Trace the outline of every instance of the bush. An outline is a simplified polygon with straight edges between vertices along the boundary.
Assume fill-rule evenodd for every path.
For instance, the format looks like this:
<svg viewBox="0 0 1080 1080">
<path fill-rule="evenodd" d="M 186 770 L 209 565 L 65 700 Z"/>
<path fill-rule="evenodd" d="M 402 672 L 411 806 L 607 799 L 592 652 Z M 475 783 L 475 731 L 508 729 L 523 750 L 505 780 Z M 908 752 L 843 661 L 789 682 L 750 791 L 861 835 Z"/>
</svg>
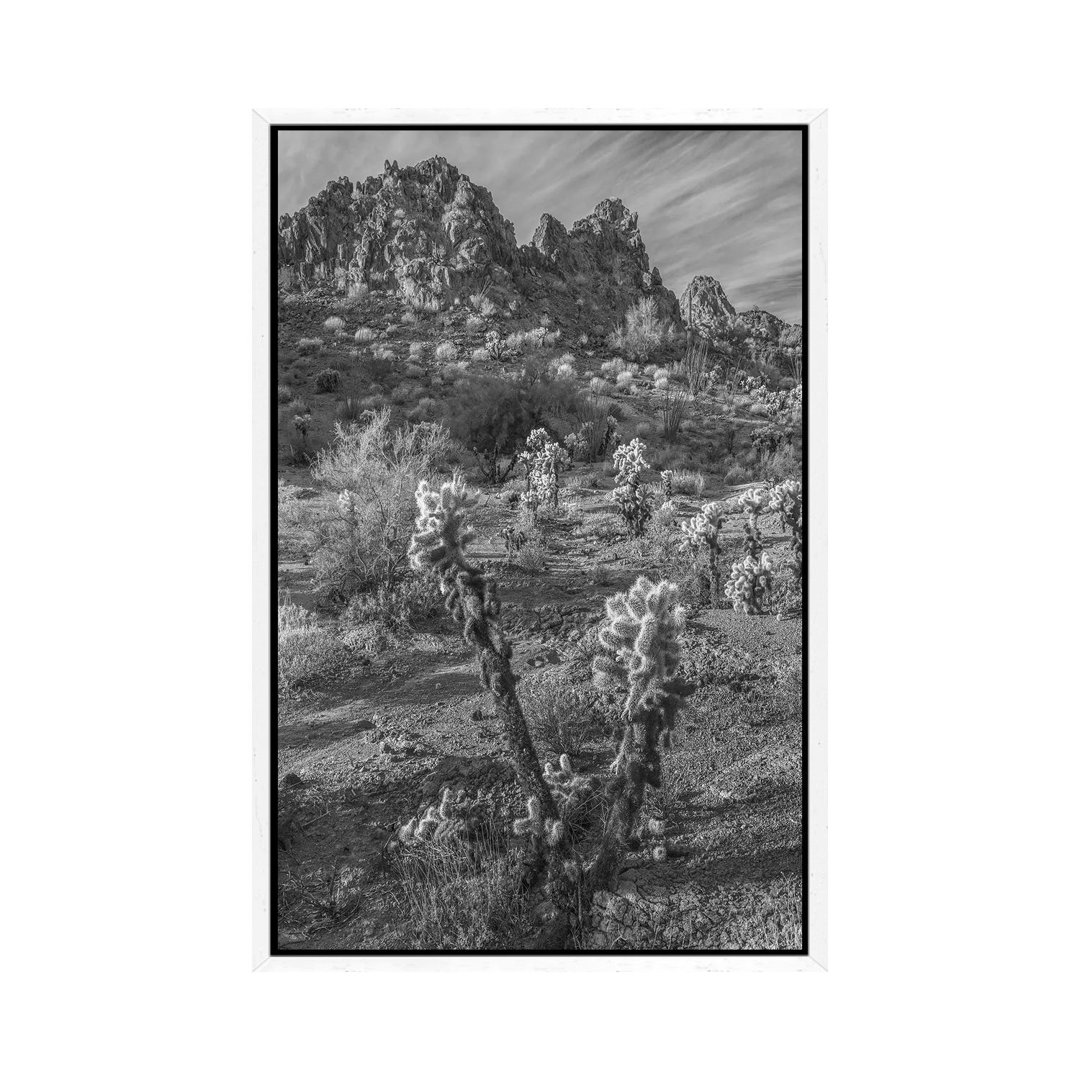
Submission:
<svg viewBox="0 0 1080 1080">
<path fill-rule="evenodd" d="M 542 409 L 536 396 L 522 382 L 491 376 L 474 376 L 464 380 L 451 407 L 451 431 L 476 458 L 484 477 L 494 483 L 499 483 L 512 473 L 518 455 L 531 431 L 542 422 Z M 499 463 L 508 458 L 510 462 L 504 466 Z"/>
<path fill-rule="evenodd" d="M 277 400 L 279 405 L 286 404 L 293 399 L 293 390 L 289 387 L 281 385 L 278 385 L 277 390 Z"/>
<path fill-rule="evenodd" d="M 327 393 L 335 391 L 339 388 L 341 380 L 341 372 L 333 368 L 328 368 L 319 372 L 315 378 L 315 390 L 319 393 Z"/>
<path fill-rule="evenodd" d="M 324 321 L 323 326 L 328 333 L 335 336 L 342 332 L 345 326 L 345 320 L 337 316 L 331 316 Z"/>
<path fill-rule="evenodd" d="M 415 513 L 414 493 L 420 479 L 431 479 L 450 449 L 447 429 L 433 424 L 408 424 L 391 430 L 389 409 L 380 409 L 366 425 L 337 426 L 333 444 L 319 453 L 311 471 L 316 481 L 338 496 L 334 504 L 315 503 L 309 521 L 309 546 L 316 588 L 324 598 L 341 603 L 356 594 L 382 586 L 391 593 L 405 574 L 407 548 Z"/>
<path fill-rule="evenodd" d="M 700 472 L 683 469 L 674 469 L 671 474 L 671 489 L 674 494 L 683 494 L 696 497 L 702 496 L 705 485 L 705 476 Z"/>
<path fill-rule="evenodd" d="M 617 348 L 636 360 L 646 361 L 659 350 L 669 335 L 669 325 L 659 317 L 655 298 L 643 298 L 626 312 L 624 327 L 615 333 L 610 340 L 613 348 Z"/>
<path fill-rule="evenodd" d="M 598 733 L 601 723 L 596 694 L 589 686 L 572 683 L 557 676 L 542 676 L 522 681 L 520 696 L 529 727 L 542 746 L 557 755 L 568 754 L 573 758 L 580 754 L 590 737 Z"/>
<path fill-rule="evenodd" d="M 439 344 L 436 348 L 435 353 L 436 358 L 440 361 L 445 362 L 453 361 L 457 359 L 459 351 L 457 345 L 451 342 L 445 341 Z"/>
<path fill-rule="evenodd" d="M 364 410 L 360 401 L 350 397 L 346 397 L 346 399 L 337 405 L 335 411 L 335 419 L 340 423 L 345 424 L 358 422 L 363 415 Z"/>
<path fill-rule="evenodd" d="M 334 675 L 344 667 L 348 659 L 348 650 L 331 628 L 319 624 L 314 614 L 289 601 L 278 605 L 278 689 L 283 696 L 308 687 L 316 681 Z"/>
<path fill-rule="evenodd" d="M 376 332 L 372 328 L 361 327 L 354 333 L 354 339 L 357 344 L 362 344 L 369 343 L 375 340 L 376 336 Z"/>
<path fill-rule="evenodd" d="M 484 329 L 486 324 L 484 319 L 475 315 L 469 315 L 466 320 L 466 330 L 469 332 L 477 332 Z"/>
<path fill-rule="evenodd" d="M 301 355 L 318 354 L 321 350 L 324 344 L 322 339 L 318 338 L 301 338 L 297 344 L 298 351 Z"/>
</svg>

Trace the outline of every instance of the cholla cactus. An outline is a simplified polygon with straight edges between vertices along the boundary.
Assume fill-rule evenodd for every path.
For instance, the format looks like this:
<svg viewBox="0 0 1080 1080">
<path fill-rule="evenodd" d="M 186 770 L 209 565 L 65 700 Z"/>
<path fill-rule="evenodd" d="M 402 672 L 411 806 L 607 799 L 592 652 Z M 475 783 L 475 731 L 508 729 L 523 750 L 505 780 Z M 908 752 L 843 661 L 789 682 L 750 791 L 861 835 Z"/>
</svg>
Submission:
<svg viewBox="0 0 1080 1080">
<path fill-rule="evenodd" d="M 694 687 L 676 674 L 681 657 L 680 638 L 685 626 L 685 610 L 676 602 L 677 588 L 667 580 L 655 584 L 642 576 L 626 594 L 619 594 L 607 601 L 607 621 L 599 630 L 599 642 L 604 651 L 593 659 L 593 680 L 599 689 L 623 696 L 624 733 L 612 767 L 615 787 L 611 792 L 612 820 L 605 834 L 605 846 L 597 860 L 597 872 L 601 877 L 614 868 L 620 848 L 629 843 L 644 799 L 644 785 L 661 786 L 660 744 L 670 745 L 670 732 L 682 703 Z"/>
<path fill-rule="evenodd" d="M 616 485 L 611 495 L 621 515 L 630 527 L 632 535 L 641 537 L 651 516 L 651 507 L 648 493 L 640 481 L 641 475 L 648 466 L 643 455 L 645 444 L 639 438 L 618 446 L 612 458 L 616 469 Z"/>
<path fill-rule="evenodd" d="M 710 595 L 714 606 L 719 600 L 720 577 L 719 562 L 721 533 L 724 520 L 722 503 L 714 501 L 704 505 L 699 513 L 689 521 L 680 523 L 679 527 L 684 535 L 681 545 L 684 551 L 697 552 L 704 550 L 708 553 L 708 561 L 710 580 Z"/>
<path fill-rule="evenodd" d="M 779 516 L 783 526 L 792 530 L 791 548 L 794 556 L 794 572 L 797 577 L 801 577 L 803 568 L 803 494 L 801 481 L 789 479 L 775 486 L 770 493 L 769 508 Z"/>
<path fill-rule="evenodd" d="M 594 792 L 594 780 L 590 776 L 575 772 L 567 754 L 560 755 L 558 769 L 549 762 L 544 765 L 544 778 L 552 792 L 561 819 L 565 822 L 573 820 Z"/>
<path fill-rule="evenodd" d="M 673 495 L 673 472 L 669 469 L 664 469 L 660 475 L 660 487 L 661 493 L 665 499 L 671 499 Z"/>
<path fill-rule="evenodd" d="M 469 499 L 463 481 L 456 479 L 436 490 L 421 480 L 416 493 L 418 512 L 415 530 L 409 546 L 409 558 L 413 569 L 432 572 L 438 579 L 440 591 L 446 598 L 446 605 L 455 620 L 462 622 L 464 640 L 473 646 L 478 659 L 482 684 L 492 695 L 510 747 L 518 782 L 526 796 L 537 798 L 545 819 L 557 817 L 554 801 L 543 776 L 516 691 L 516 677 L 511 668 L 512 649 L 501 628 L 496 584 L 466 560 L 465 548 L 473 535 L 464 518 Z"/>
<path fill-rule="evenodd" d="M 757 559 L 763 550 L 763 545 L 758 522 L 760 515 L 768 509 L 769 499 L 767 489 L 751 489 L 742 493 L 737 500 L 737 504 L 744 514 L 744 530 L 743 551 L 748 558 Z"/>
<path fill-rule="evenodd" d="M 748 555 L 740 562 L 733 563 L 730 576 L 725 588 L 725 594 L 732 600 L 734 610 L 747 614 L 763 614 L 772 584 L 772 563 L 768 554 L 764 553 L 757 558 Z"/>
<path fill-rule="evenodd" d="M 547 502 L 558 509 L 559 473 L 569 465 L 570 457 L 566 450 L 553 440 L 545 429 L 539 428 L 531 431 L 521 456 L 526 468 L 527 495 L 535 496 L 528 504 L 534 509 L 542 503 Z"/>
<path fill-rule="evenodd" d="M 454 794 L 448 786 L 443 789 L 439 804 L 430 805 L 398 830 L 396 839 L 404 843 L 468 838 L 477 829 L 478 821 L 475 811 L 475 802 L 467 798 L 463 788 Z"/>
<path fill-rule="evenodd" d="M 563 440 L 568 455 L 568 459 L 571 463 L 577 455 L 581 455 L 585 447 L 585 440 L 579 433 L 571 432 Z"/>
</svg>

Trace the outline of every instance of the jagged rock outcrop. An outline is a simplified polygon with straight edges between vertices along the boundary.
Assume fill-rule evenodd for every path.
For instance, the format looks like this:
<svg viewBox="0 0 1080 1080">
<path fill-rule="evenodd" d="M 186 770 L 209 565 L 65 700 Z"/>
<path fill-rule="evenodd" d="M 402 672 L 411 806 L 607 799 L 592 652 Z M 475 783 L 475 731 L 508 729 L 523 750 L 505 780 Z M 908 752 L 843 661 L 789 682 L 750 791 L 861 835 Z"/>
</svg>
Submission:
<svg viewBox="0 0 1080 1080">
<path fill-rule="evenodd" d="M 682 326 L 677 300 L 650 264 L 634 213 L 618 199 L 605 199 L 569 230 L 550 214 L 543 214 L 530 244 L 517 248 L 513 225 L 503 217 L 488 190 L 474 183 L 444 158 L 435 157 L 406 168 L 387 161 L 383 174 L 354 184 L 346 177 L 330 183 L 299 212 L 280 217 L 278 235 L 279 285 L 308 289 L 321 283 L 344 292 L 352 282 L 384 287 L 406 299 L 449 299 L 489 285 L 494 292 L 542 300 L 549 295 L 568 296 L 611 323 L 642 296 L 655 298 L 660 316 Z"/>
<path fill-rule="evenodd" d="M 726 337 L 737 319 L 737 312 L 728 299 L 720 282 L 708 275 L 695 275 L 680 296 L 679 304 L 682 317 L 685 323 L 707 339 L 714 342 Z"/>
<path fill-rule="evenodd" d="M 638 214 L 626 208 L 619 198 L 601 200 L 591 214 L 575 222 L 569 231 L 550 214 L 543 214 L 531 244 L 521 249 L 522 266 L 526 272 L 543 280 L 545 276 L 566 283 L 578 294 L 588 296 L 598 307 L 613 309 L 619 314 L 642 297 L 655 298 L 659 316 L 681 325 L 682 321 L 674 294 L 664 287 L 659 269 L 652 268 L 638 226 Z"/>
<path fill-rule="evenodd" d="M 387 161 L 383 174 L 352 185 L 347 177 L 331 183 L 298 213 L 280 217 L 278 235 L 279 283 L 309 287 L 319 282 L 334 283 L 343 289 L 351 282 L 384 285 L 408 299 L 427 299 L 465 292 L 483 283 L 509 284 L 519 265 L 514 228 L 500 213 L 487 189 L 475 184 L 442 157 L 435 157 L 408 168 Z"/>
</svg>

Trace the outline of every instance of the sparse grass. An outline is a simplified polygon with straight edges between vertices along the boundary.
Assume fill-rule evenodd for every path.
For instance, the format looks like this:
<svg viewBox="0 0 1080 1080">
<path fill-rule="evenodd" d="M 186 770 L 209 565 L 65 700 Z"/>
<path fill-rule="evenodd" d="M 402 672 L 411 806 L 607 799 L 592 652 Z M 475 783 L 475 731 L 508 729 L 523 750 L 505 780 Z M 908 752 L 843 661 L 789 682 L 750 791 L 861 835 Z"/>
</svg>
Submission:
<svg viewBox="0 0 1080 1080">
<path fill-rule="evenodd" d="M 301 338 L 297 343 L 297 350 L 302 355 L 316 355 L 322 350 L 324 343 L 321 338 Z"/>
<path fill-rule="evenodd" d="M 530 933 L 521 885 L 522 871 L 520 849 L 502 849 L 493 841 L 494 824 L 476 841 L 449 840 L 414 844 L 397 855 L 393 864 L 406 931 L 401 947 L 408 949 L 452 950 L 509 949 L 520 948 Z"/>
<path fill-rule="evenodd" d="M 567 754 L 574 760 L 590 739 L 599 734 L 601 728 L 595 693 L 587 684 L 570 683 L 564 676 L 544 674 L 524 681 L 520 685 L 519 692 L 530 730 L 544 748 L 556 755 Z"/>
<path fill-rule="evenodd" d="M 341 671 L 348 662 L 349 651 L 331 627 L 320 624 L 314 615 L 290 601 L 278 605 L 278 667 L 279 691 L 285 697 Z"/>
<path fill-rule="evenodd" d="M 671 483 L 673 493 L 697 497 L 702 495 L 705 485 L 705 477 L 701 472 L 684 469 L 674 469 L 672 473 Z"/>
<path fill-rule="evenodd" d="M 327 333 L 333 336 L 336 336 L 344 331 L 345 323 L 344 319 L 338 316 L 331 316 L 324 321 L 323 326 Z"/>
<path fill-rule="evenodd" d="M 360 400 L 349 397 L 346 397 L 344 401 L 340 402 L 335 409 L 335 419 L 340 423 L 354 423 L 360 420 L 364 411 Z"/>
</svg>

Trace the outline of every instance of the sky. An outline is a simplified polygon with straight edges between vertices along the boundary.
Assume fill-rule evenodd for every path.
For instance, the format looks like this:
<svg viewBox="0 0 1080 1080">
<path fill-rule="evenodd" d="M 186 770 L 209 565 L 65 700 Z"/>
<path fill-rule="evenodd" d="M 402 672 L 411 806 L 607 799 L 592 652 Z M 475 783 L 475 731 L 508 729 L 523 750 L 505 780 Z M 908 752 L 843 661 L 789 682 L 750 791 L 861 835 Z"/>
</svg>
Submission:
<svg viewBox="0 0 1080 1080">
<path fill-rule="evenodd" d="M 514 224 L 518 245 L 530 242 L 542 212 L 549 212 L 569 228 L 605 197 L 618 197 L 639 216 L 638 223 L 652 266 L 659 268 L 665 284 L 678 295 L 696 273 L 716 277 L 737 310 L 760 306 L 789 322 L 802 322 L 801 201 L 801 133 L 797 131 L 631 130 L 464 131 L 460 130 L 351 130 L 279 132 L 279 212 L 296 212 L 330 180 L 345 176 L 354 182 L 381 173 L 385 159 L 407 166 L 438 154 L 491 193 L 501 213 Z"/>
</svg>

